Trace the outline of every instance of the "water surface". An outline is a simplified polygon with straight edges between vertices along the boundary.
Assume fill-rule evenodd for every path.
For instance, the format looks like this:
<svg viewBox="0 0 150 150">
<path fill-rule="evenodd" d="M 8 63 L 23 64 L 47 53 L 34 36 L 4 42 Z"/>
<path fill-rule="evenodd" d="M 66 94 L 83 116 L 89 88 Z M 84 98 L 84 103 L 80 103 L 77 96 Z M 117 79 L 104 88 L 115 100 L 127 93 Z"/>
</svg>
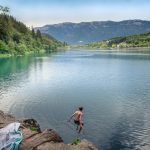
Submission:
<svg viewBox="0 0 150 150">
<path fill-rule="evenodd" d="M 22 117 L 32 117 L 38 120 L 42 128 L 53 128 L 57 130 L 63 138 L 66 143 L 71 141 L 77 137 L 89 139 L 101 150 L 149 150 L 150 148 L 150 51 L 140 52 L 142 51 L 110 51 L 82 50 L 74 49 L 72 50 L 59 52 L 47 55 L 25 56 L 0 59 L 0 110 Z M 84 113 L 84 117 L 85 127 L 83 133 L 80 135 L 77 134 L 73 125 L 65 121 L 78 106 L 82 106 L 85 108 Z"/>
</svg>

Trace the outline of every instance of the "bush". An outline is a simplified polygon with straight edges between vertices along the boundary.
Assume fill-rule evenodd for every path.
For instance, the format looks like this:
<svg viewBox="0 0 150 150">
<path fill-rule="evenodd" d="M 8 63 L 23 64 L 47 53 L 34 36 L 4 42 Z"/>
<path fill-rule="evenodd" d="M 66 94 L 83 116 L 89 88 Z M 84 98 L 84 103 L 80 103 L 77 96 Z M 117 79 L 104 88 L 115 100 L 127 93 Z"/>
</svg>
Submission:
<svg viewBox="0 0 150 150">
<path fill-rule="evenodd" d="M 22 55 L 26 53 L 24 52 L 27 51 L 27 48 L 25 44 L 21 43 L 19 43 L 18 45 L 17 43 L 15 50 L 16 48 L 17 53 Z"/>
<path fill-rule="evenodd" d="M 9 49 L 5 42 L 4 43 L 1 39 L 0 42 L 0 53 L 3 54 L 8 53 L 8 49 Z"/>
</svg>

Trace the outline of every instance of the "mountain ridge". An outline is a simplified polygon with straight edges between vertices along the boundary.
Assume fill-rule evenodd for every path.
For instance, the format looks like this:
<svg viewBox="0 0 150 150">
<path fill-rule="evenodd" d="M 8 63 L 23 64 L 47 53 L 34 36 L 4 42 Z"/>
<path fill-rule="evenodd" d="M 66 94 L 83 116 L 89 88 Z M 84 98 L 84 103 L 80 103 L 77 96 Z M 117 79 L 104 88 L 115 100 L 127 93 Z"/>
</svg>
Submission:
<svg viewBox="0 0 150 150">
<path fill-rule="evenodd" d="M 109 20 L 103 21 L 105 20 L 101 21 L 95 21 L 97 20 L 93 21 L 88 21 L 74 22 L 66 22 L 68 21 L 64 22 L 57 23 L 42 25 L 44 26 L 38 26 L 34 28 L 46 27 L 45 26 L 53 25 L 66 24 L 77 24 L 86 23 L 99 22 L 117 22 L 115 23 L 119 22 L 123 22 L 126 21 L 124 22 L 129 21 L 148 21 L 149 23 L 150 20 L 134 19 L 128 19 L 126 20 L 115 21 L 113 20 Z"/>
<path fill-rule="evenodd" d="M 37 30 L 38 28 L 42 33 L 46 33 L 51 35 L 57 39 L 63 42 L 64 41 L 70 44 L 81 44 L 81 43 L 85 44 L 89 43 L 96 42 L 120 36 L 126 36 L 130 35 L 139 34 L 145 33 L 150 31 L 150 21 L 138 19 L 134 19 L 132 20 L 112 21 L 111 20 L 107 21 L 101 21 L 83 22 L 77 23 L 69 22 L 65 22 L 57 24 L 46 25 L 42 27 L 38 27 L 34 28 Z"/>
</svg>

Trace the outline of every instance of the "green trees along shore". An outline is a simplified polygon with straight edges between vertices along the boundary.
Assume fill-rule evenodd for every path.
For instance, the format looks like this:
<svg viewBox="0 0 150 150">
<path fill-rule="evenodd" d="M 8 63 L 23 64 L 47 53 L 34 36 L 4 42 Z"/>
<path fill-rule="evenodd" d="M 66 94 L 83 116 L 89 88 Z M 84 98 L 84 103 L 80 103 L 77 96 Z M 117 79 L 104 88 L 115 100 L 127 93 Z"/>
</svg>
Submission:
<svg viewBox="0 0 150 150">
<path fill-rule="evenodd" d="M 150 32 L 148 33 L 136 35 L 133 35 L 125 37 L 118 37 L 106 40 L 99 42 L 91 43 L 86 45 L 86 47 L 93 48 L 124 48 L 139 47 L 150 47 Z"/>
<path fill-rule="evenodd" d="M 38 52 L 43 50 L 46 51 L 54 51 L 59 47 L 61 47 L 65 45 L 63 44 L 52 37 L 46 34 L 42 34 L 39 29 L 35 32 L 33 28 L 31 29 L 28 28 L 25 24 L 21 22 L 16 20 L 13 16 L 9 15 L 9 8 L 7 7 L 0 6 L 0 55 L 2 54 L 21 55 L 31 52 Z"/>
<path fill-rule="evenodd" d="M 46 52 L 55 51 L 59 47 L 63 47 L 67 45 L 66 42 L 62 43 L 51 36 L 46 34 L 41 33 L 38 29 L 35 32 L 34 28 L 28 28 L 25 24 L 21 22 L 16 20 L 13 16 L 10 15 L 10 9 L 7 7 L 0 6 L 0 56 L 11 55 L 22 55 L 27 53 L 43 51 L 48 51 Z M 106 40 L 101 41 L 79 46 L 77 47 L 96 48 L 120 48 L 141 47 L 150 47 L 150 32 L 148 33 L 136 35 L 133 35 L 125 37 L 118 37 Z"/>
</svg>

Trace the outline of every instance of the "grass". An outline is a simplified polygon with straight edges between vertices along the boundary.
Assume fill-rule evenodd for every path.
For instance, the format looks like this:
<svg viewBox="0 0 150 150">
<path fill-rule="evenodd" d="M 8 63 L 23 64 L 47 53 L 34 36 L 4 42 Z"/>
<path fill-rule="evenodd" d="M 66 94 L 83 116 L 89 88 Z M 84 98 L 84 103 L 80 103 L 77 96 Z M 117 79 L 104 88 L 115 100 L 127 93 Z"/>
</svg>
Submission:
<svg viewBox="0 0 150 150">
<path fill-rule="evenodd" d="M 72 145 L 77 145 L 82 142 L 81 141 L 79 138 L 76 138 L 76 140 L 75 138 L 71 144 Z"/>
</svg>

